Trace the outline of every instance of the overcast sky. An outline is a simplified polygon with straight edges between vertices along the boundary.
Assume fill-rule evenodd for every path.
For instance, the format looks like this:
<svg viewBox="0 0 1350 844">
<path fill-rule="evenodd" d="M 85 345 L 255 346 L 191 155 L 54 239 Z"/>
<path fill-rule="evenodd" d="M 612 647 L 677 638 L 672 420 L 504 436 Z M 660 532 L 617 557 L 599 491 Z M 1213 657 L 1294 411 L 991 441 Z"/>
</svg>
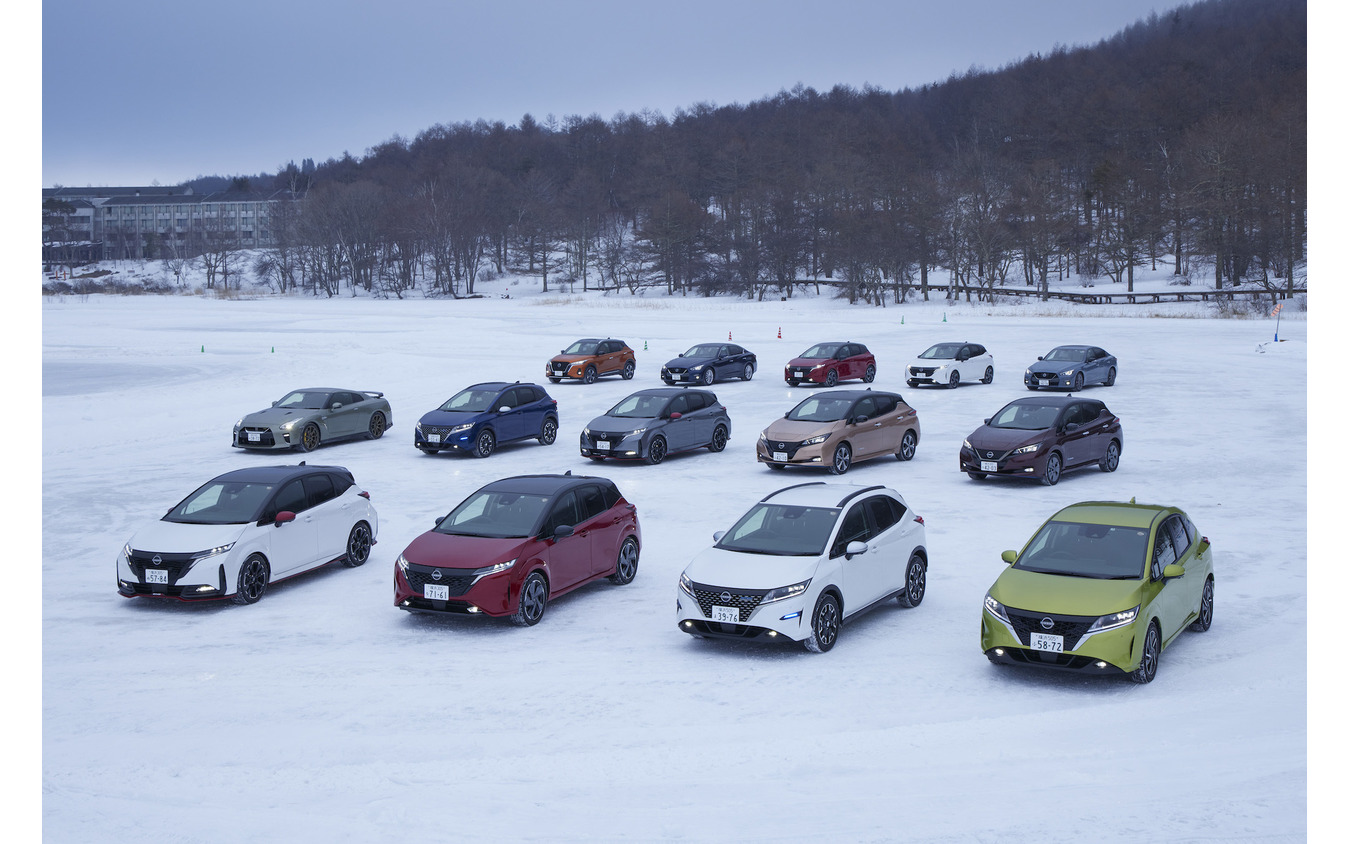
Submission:
<svg viewBox="0 0 1350 844">
<path fill-rule="evenodd" d="M 679 2 L 499 0 L 460 3 L 456 0 L 231 0 L 227 3 L 133 0 L 114 2 L 42 2 L 42 186 L 173 184 L 201 175 L 246 175 L 273 171 L 287 162 L 362 154 L 397 134 L 410 139 L 433 125 L 485 119 L 515 125 L 526 112 L 538 118 L 657 110 L 667 115 L 696 103 L 747 103 L 802 84 L 825 92 L 837 84 L 893 90 L 933 83 L 975 67 L 992 70 L 1033 53 L 1094 44 L 1155 11 L 1160 14 L 1184 4 L 1167 0 L 933 0 L 683 0 Z"/>
</svg>

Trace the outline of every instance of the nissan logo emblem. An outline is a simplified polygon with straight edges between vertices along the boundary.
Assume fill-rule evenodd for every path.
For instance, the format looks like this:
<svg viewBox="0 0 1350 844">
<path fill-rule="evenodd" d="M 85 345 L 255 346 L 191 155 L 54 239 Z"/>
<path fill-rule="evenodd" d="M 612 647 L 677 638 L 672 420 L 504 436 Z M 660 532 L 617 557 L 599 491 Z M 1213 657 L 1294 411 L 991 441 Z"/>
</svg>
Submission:
<svg viewBox="0 0 1350 844">
<path fill-rule="evenodd" d="M 440 569 L 436 569 L 432 572 L 431 576 L 433 580 L 438 581 L 441 579 L 442 575 Z"/>
<path fill-rule="evenodd" d="M 723 592 L 720 596 L 720 600 L 726 603 L 730 603 L 732 600 L 732 595 L 728 592 Z"/>
<path fill-rule="evenodd" d="M 1044 617 L 1040 622 L 1041 627 L 1046 630 L 1051 630 L 1054 626 L 1054 621 L 1048 617 Z"/>
<path fill-rule="evenodd" d="M 157 554 L 152 557 L 151 562 L 156 565 L 161 564 L 162 560 L 161 556 Z"/>
<path fill-rule="evenodd" d="M 782 449 L 786 448 L 786 444 L 782 442 L 778 442 L 776 446 L 780 449 Z"/>
<path fill-rule="evenodd" d="M 994 456 L 994 452 L 990 451 L 991 452 L 986 452 L 986 457 L 992 459 Z"/>
</svg>

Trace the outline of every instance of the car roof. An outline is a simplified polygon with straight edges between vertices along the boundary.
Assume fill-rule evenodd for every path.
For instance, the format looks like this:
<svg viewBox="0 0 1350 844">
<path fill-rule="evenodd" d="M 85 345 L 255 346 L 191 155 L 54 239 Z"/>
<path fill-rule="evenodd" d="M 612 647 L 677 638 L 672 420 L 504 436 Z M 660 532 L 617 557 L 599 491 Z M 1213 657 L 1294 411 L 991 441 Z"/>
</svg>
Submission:
<svg viewBox="0 0 1350 844">
<path fill-rule="evenodd" d="M 563 474 L 538 474 L 516 476 L 500 479 L 483 486 L 479 491 L 508 492 L 542 495 L 554 495 L 564 490 L 590 482 L 613 486 L 613 482 L 606 478 L 592 476 Z"/>
<path fill-rule="evenodd" d="M 1107 525 L 1147 529 L 1160 517 L 1177 509 L 1166 505 L 1141 504 L 1132 502 L 1089 501 L 1071 505 L 1060 510 L 1052 517 L 1052 521 Z"/>
<path fill-rule="evenodd" d="M 881 390 L 868 389 L 853 389 L 824 391 L 816 393 L 806 398 L 816 397 L 845 398 L 852 402 L 864 397 L 881 395 L 890 396 L 903 400 L 901 396 L 897 393 Z"/>
<path fill-rule="evenodd" d="M 464 389 L 494 389 L 499 391 L 503 389 L 515 385 L 507 382 L 483 382 L 471 385 Z"/>
<path fill-rule="evenodd" d="M 279 483 L 297 477 L 318 472 L 333 472 L 351 476 L 351 472 L 343 466 L 307 465 L 303 463 L 292 465 L 257 466 L 234 470 L 221 475 L 212 480 L 260 483 Z"/>
<path fill-rule="evenodd" d="M 673 397 L 677 395 L 689 393 L 700 393 L 715 397 L 711 391 L 681 387 L 663 387 L 661 388 L 649 388 L 637 391 L 628 396 L 640 395 L 660 397 Z"/>
<path fill-rule="evenodd" d="M 1054 347 L 1054 349 L 1088 350 L 1099 348 L 1093 345 L 1079 344 L 1066 344 Z"/>
<path fill-rule="evenodd" d="M 1062 395 L 1025 396 L 1010 402 L 1003 407 L 1014 405 L 1032 405 L 1055 406 L 1063 407 L 1071 403 L 1076 403 L 1082 401 L 1089 401 L 1071 393 Z"/>
<path fill-rule="evenodd" d="M 882 491 L 899 498 L 899 494 L 883 485 L 870 485 L 829 483 L 822 481 L 813 481 L 786 487 L 766 495 L 760 502 L 772 501 L 776 503 L 793 505 L 838 508 L 843 506 L 849 501 L 867 492 Z"/>
</svg>

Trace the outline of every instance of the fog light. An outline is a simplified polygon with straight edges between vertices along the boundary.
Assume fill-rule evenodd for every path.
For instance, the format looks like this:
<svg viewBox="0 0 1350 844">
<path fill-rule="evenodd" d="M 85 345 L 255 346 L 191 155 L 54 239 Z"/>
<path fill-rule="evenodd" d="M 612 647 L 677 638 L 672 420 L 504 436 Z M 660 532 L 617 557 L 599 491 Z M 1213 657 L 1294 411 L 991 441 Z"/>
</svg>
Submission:
<svg viewBox="0 0 1350 844">
<path fill-rule="evenodd" d="M 1107 663 L 1103 661 L 1099 661 L 1095 663 L 1096 668 L 1103 669 L 1107 668 Z"/>
<path fill-rule="evenodd" d="M 687 620 L 683 622 L 683 626 L 687 629 L 692 629 L 693 625 L 692 621 Z"/>
<path fill-rule="evenodd" d="M 779 634 L 775 631 L 768 631 L 768 636 L 771 637 L 775 637 Z"/>
<path fill-rule="evenodd" d="M 800 618 L 802 614 L 801 611 L 796 611 L 796 612 L 785 615 L 779 619 L 783 621 L 789 620 L 796 619 Z"/>
<path fill-rule="evenodd" d="M 467 612 L 475 614 L 481 612 L 480 608 L 475 606 L 471 605 L 467 608 Z"/>
<path fill-rule="evenodd" d="M 1004 650 L 1001 648 L 995 648 L 994 651 L 995 655 L 1001 657 L 1004 655 Z"/>
<path fill-rule="evenodd" d="M 195 592 L 200 593 L 210 592 L 217 591 L 215 587 L 207 585 L 196 587 Z"/>
</svg>

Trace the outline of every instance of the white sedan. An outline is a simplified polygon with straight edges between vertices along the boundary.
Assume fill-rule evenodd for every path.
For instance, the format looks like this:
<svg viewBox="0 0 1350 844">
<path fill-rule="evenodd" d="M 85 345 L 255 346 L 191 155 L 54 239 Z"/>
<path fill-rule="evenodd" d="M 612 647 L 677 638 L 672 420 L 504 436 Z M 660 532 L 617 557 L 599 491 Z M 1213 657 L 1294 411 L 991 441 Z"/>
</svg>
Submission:
<svg viewBox="0 0 1350 844">
<path fill-rule="evenodd" d="M 932 345 L 905 368 L 907 384 L 911 387 L 927 384 L 955 388 L 963 381 L 979 381 L 985 384 L 992 383 L 994 372 L 993 356 L 981 344 L 965 342 L 945 342 Z"/>
<path fill-rule="evenodd" d="M 885 487 L 817 482 L 795 485 L 772 493 L 755 504 L 730 530 L 714 534 L 715 545 L 698 554 L 682 573 L 677 590 L 677 624 L 680 630 L 696 637 L 772 640 L 782 637 L 804 643 L 809 651 L 824 652 L 834 647 L 841 625 L 894 597 L 902 607 L 917 607 L 924 597 L 928 562 L 923 519 L 910 509 L 899 493 Z"/>
<path fill-rule="evenodd" d="M 165 516 L 137 531 L 124 547 L 116 562 L 118 590 L 125 597 L 168 597 L 186 601 L 231 599 L 241 605 L 260 600 L 270 584 L 337 561 L 351 567 L 364 564 L 376 539 L 378 520 L 368 493 L 357 487 L 349 470 L 334 466 L 309 466 L 299 465 L 246 468 L 226 473 L 205 484 L 167 512 Z"/>
</svg>

